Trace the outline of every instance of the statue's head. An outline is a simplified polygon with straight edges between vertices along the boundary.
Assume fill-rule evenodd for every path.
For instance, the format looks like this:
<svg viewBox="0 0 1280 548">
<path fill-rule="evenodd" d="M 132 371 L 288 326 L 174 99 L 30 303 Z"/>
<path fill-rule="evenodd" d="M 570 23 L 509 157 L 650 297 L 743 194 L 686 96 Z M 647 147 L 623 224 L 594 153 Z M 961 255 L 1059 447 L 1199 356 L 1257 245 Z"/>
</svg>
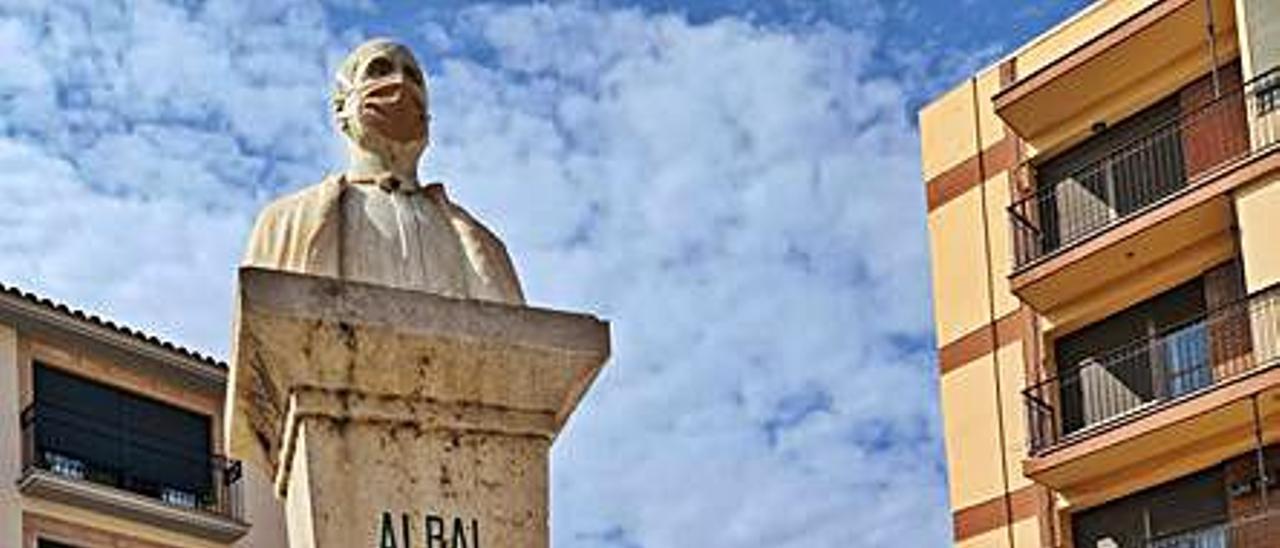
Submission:
<svg viewBox="0 0 1280 548">
<path fill-rule="evenodd" d="M 364 157 L 391 168 L 398 175 L 413 175 L 418 161 L 429 141 L 429 97 L 424 73 L 410 50 L 405 46 L 387 39 L 378 38 L 366 42 L 353 49 L 337 71 L 333 101 L 337 125 L 358 157 Z"/>
</svg>

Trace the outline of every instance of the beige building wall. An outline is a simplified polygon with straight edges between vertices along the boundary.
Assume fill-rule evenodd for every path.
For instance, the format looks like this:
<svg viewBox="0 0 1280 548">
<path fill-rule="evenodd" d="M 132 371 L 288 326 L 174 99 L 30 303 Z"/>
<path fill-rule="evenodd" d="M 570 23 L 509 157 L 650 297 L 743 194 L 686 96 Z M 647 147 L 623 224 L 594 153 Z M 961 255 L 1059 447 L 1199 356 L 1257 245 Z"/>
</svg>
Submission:
<svg viewBox="0 0 1280 548">
<path fill-rule="evenodd" d="M 1069 547 L 1069 522 L 1062 499 L 1023 474 L 1030 441 L 1022 390 L 1046 373 L 1045 354 L 1056 337 L 1114 313 L 1240 254 L 1251 293 L 1280 282 L 1280 176 L 1245 187 L 1231 195 L 1235 228 L 1228 212 L 1219 228 L 1201 242 L 1182 242 L 1178 252 L 1111 287 L 1095 288 L 1058 303 L 1053 313 L 1060 323 L 1034 313 L 1012 292 L 1014 242 L 1006 209 L 1019 196 L 1019 164 L 1042 154 L 1054 154 L 1087 137 L 1093 122 L 1120 120 L 1209 72 L 1207 51 L 1188 49 L 1188 44 L 1205 42 L 1203 35 L 1179 31 L 1176 53 L 1141 77 L 1107 91 L 1055 114 L 1062 119 L 1039 132 L 1033 143 L 1020 140 L 995 113 L 995 97 L 1009 84 L 1042 70 L 1052 74 L 1053 65 L 1118 28 L 1154 13 L 1177 14 L 1185 31 L 1189 5 L 1202 17 L 1204 7 L 1180 0 L 1100 0 L 925 106 L 920 113 L 922 172 L 927 188 L 934 317 L 940 365 L 939 384 L 949 476 L 949 494 L 958 547 Z M 1240 56 L 1246 76 L 1280 64 L 1280 3 L 1273 0 L 1215 0 L 1215 14 L 1229 14 L 1217 21 L 1216 49 L 1220 63 Z M 1132 54 L 1160 59 L 1160 43 L 1134 42 Z"/>
<path fill-rule="evenodd" d="M 935 331 L 940 348 L 989 323 L 989 274 L 982 232 L 982 189 L 974 188 L 930 214 L 928 219 L 932 256 Z"/>
<path fill-rule="evenodd" d="M 1012 545 L 1019 548 L 1043 546 L 1041 535 L 1041 525 L 1035 517 L 1016 521 L 1011 529 L 1005 528 L 994 529 L 966 539 L 960 540 L 955 543 L 956 548 L 1006 548 Z"/>
<path fill-rule="evenodd" d="M 1003 449 L 1003 457 L 1009 492 L 1015 492 L 1030 486 L 1034 483 L 1023 475 L 1021 462 L 1026 458 L 1029 445 L 1022 390 L 1027 385 L 1023 343 L 1018 341 L 1001 346 L 995 356 L 999 363 L 999 379 L 1001 414 L 1004 440 Z"/>
<path fill-rule="evenodd" d="M 1239 232 L 1241 255 L 1244 267 L 1247 290 L 1252 293 L 1265 289 L 1280 282 L 1280 177 L 1257 182 L 1238 193 L 1235 198 L 1235 207 Z"/>
<path fill-rule="evenodd" d="M 966 84 L 957 87 L 936 99 L 922 109 L 919 116 L 922 145 L 921 149 L 923 174 L 926 181 L 932 180 L 974 156 L 978 151 L 972 126 L 974 117 L 974 103 L 971 92 Z M 971 131 L 958 131 L 967 128 Z"/>
<path fill-rule="evenodd" d="M 20 546 L 22 535 L 21 503 L 16 485 L 21 475 L 21 449 L 20 404 L 17 345 L 17 332 L 9 326 L 0 324 L 0 450 L 5 451 L 0 457 L 0 546 Z"/>
<path fill-rule="evenodd" d="M 1008 532 L 1004 528 L 1000 528 L 984 532 L 975 536 L 963 539 L 958 539 L 955 543 L 956 548 L 1007 548 L 1009 544 L 1009 537 Z"/>
<path fill-rule="evenodd" d="M 1013 269 L 1014 250 L 1011 231 L 1008 220 L 1007 209 L 1012 202 L 1013 171 L 1005 170 L 997 173 L 988 179 L 983 186 L 988 206 L 989 213 L 986 219 L 991 257 L 990 274 L 990 282 L 994 299 L 994 314 L 996 318 L 1002 318 L 1017 311 L 1022 303 L 1011 291 L 1009 276 Z"/>
<path fill-rule="evenodd" d="M 1002 88 L 1000 67 L 993 67 L 958 85 L 921 111 L 922 170 L 929 187 L 929 228 L 933 278 L 934 316 L 941 366 L 939 388 L 943 411 L 944 437 L 948 463 L 949 491 L 957 545 L 979 547 L 1033 546 L 1016 539 L 1034 537 L 1039 545 L 1040 523 L 1021 501 L 1011 520 L 1007 510 L 1011 501 L 1028 498 L 1017 490 L 1029 488 L 1030 482 L 1020 472 L 1025 449 L 1025 429 L 1020 396 L 1025 373 L 1023 338 L 1011 326 L 1020 309 L 1020 301 L 1011 293 L 1008 277 L 1012 267 L 1013 249 L 1005 210 L 1011 202 L 1017 148 L 995 111 L 992 98 Z"/>
<path fill-rule="evenodd" d="M 949 499 L 953 510 L 969 508 L 1003 496 L 1005 486 L 1001 471 L 1002 464 L 1000 457 L 1003 451 L 996 406 L 997 396 L 993 378 L 994 360 L 988 355 L 943 374 L 940 389 L 949 477 Z"/>
<path fill-rule="evenodd" d="M 46 538 L 77 546 L 113 548 L 210 548 L 230 545 L 119 517 L 49 500 L 40 496 L 21 494 L 16 487 L 22 473 L 20 426 L 20 410 L 33 401 L 33 368 L 36 361 L 113 387 L 159 400 L 173 406 L 209 416 L 211 420 L 212 447 L 221 448 L 223 386 L 206 382 L 198 386 L 181 381 L 160 369 L 143 369 L 128 363 L 127 356 L 118 362 L 103 358 L 97 353 L 84 351 L 81 344 L 59 338 L 36 338 L 19 334 L 8 326 L 0 325 L 0 446 L 7 451 L 0 463 L 0 548 L 34 548 L 37 538 Z M 240 542 L 235 546 L 271 548 L 285 544 L 266 542 Z M 242 490 L 248 490 L 247 482 L 242 480 Z M 254 496 L 243 492 L 246 501 Z"/>
<path fill-rule="evenodd" d="M 1047 546 L 1044 542 L 1044 535 L 1041 522 L 1037 517 L 1032 517 L 1017 521 L 1013 526 L 1014 546 L 1024 548 Z"/>
</svg>

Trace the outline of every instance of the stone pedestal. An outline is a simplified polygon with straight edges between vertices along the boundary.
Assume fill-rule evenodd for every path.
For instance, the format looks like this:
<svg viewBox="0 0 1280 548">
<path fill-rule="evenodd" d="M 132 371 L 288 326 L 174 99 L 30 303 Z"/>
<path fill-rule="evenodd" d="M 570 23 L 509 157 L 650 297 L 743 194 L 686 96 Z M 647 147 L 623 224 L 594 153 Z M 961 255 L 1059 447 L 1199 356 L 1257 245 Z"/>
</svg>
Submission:
<svg viewBox="0 0 1280 548">
<path fill-rule="evenodd" d="M 275 494 L 284 499 L 290 547 L 540 548 L 548 546 L 548 459 L 551 443 L 609 355 L 609 326 L 591 316 L 446 298 L 423 293 L 266 270 L 241 269 L 235 329 L 228 434 L 231 454 L 274 478 Z"/>
</svg>

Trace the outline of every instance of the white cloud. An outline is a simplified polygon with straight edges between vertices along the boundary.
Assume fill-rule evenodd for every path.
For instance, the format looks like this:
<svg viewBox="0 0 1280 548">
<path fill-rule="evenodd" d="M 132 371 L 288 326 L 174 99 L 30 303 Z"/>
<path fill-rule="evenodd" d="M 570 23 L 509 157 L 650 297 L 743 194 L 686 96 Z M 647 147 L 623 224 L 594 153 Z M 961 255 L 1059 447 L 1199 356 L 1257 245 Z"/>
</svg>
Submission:
<svg viewBox="0 0 1280 548">
<path fill-rule="evenodd" d="M 326 130 L 327 59 L 342 48 L 324 29 L 324 11 L 317 7 L 273 6 L 268 3 L 208 2 L 198 9 L 146 0 L 137 2 L 10 2 L 0 9 L 0 103 L 0 146 L 9 165 L 0 186 L 5 192 L 5 230 L 0 231 L 0 279 L 212 352 L 225 348 L 233 267 L 255 208 L 283 187 L 303 184 L 333 164 L 335 141 Z"/>
<path fill-rule="evenodd" d="M 436 146 L 423 166 L 428 176 L 446 179 L 452 193 L 506 238 L 535 303 L 598 312 L 614 321 L 615 358 L 555 448 L 554 531 L 556 546 L 929 546 L 948 541 L 931 362 L 923 234 L 923 195 L 903 82 L 870 76 L 875 35 L 820 24 L 771 28 L 730 18 L 694 26 L 679 16 L 575 5 L 468 8 L 447 17 L 436 11 L 405 32 L 431 61 Z M 146 1 L 125 5 L 36 3 L 0 8 L 0 55 L 16 61 L 0 66 L 0 188 L 8 200 L 0 215 L 0 278 L 205 349 L 225 349 L 232 269 L 255 209 L 284 188 L 309 184 L 340 160 L 327 120 L 328 67 L 364 32 L 309 4 L 213 1 L 192 9 Z"/>
<path fill-rule="evenodd" d="M 492 60 L 449 59 L 435 79 L 438 145 L 427 165 L 507 237 L 536 301 L 602 311 L 615 321 L 616 358 L 557 449 L 556 538 L 558 546 L 818 546 L 933 545 L 946 541 L 934 413 L 933 371 L 926 353 L 901 341 L 928 342 L 922 191 L 902 84 L 865 77 L 872 42 L 864 35 L 820 26 L 805 34 L 765 29 L 729 19 L 693 27 L 680 18 L 546 5 L 528 8 L 482 8 L 463 12 L 445 44 L 477 40 L 493 50 Z M 932 526 L 903 529 L 925 515 Z"/>
</svg>

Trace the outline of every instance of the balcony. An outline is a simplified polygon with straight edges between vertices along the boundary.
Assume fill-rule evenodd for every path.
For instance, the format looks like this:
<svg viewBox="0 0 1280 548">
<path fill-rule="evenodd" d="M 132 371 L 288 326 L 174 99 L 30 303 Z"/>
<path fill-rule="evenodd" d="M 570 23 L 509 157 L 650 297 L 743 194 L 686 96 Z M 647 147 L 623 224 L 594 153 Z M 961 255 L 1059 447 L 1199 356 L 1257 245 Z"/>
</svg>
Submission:
<svg viewBox="0 0 1280 548">
<path fill-rule="evenodd" d="M 1203 467 L 1184 470 L 1177 476 L 1134 492 L 1129 492 L 1092 507 L 1069 507 L 1070 518 L 1067 522 L 1074 545 L 1081 548 L 1105 547 L 1182 548 L 1273 548 L 1280 545 L 1280 506 L 1275 503 L 1280 494 L 1280 478 L 1275 477 L 1280 468 L 1280 445 L 1253 447 Z"/>
<path fill-rule="evenodd" d="M 1008 207 L 1014 250 L 1013 291 L 1039 311 L 1046 311 L 1105 283 L 1137 271 L 1211 236 L 1220 236 L 1210 261 L 1220 260 L 1230 245 L 1228 232 L 1232 222 L 1228 191 L 1259 176 L 1244 168 L 1264 157 L 1274 161 L 1280 121 L 1273 114 L 1280 91 L 1280 70 L 1273 69 L 1249 81 L 1220 76 L 1216 94 L 1209 76 L 1159 103 L 1173 108 L 1148 109 L 1143 120 L 1125 120 L 1108 136 L 1080 146 L 1070 159 L 1054 158 L 1037 166 L 1023 165 L 1019 178 L 1032 188 Z"/>
<path fill-rule="evenodd" d="M 1056 375 L 1026 388 L 1023 392 L 1029 433 L 1029 458 L 1023 463 L 1024 473 L 1040 483 L 1054 488 L 1078 505 L 1104 500 L 1130 489 L 1161 482 L 1170 471 L 1214 462 L 1250 446 L 1260 437 L 1270 440 L 1280 439 L 1280 323 L 1280 286 L 1192 317 L 1139 340 L 1103 349 L 1071 365 L 1062 364 Z"/>
<path fill-rule="evenodd" d="M 1214 310 L 1145 339 L 1107 350 L 1059 371 L 1057 375 L 1024 389 L 1032 454 L 1042 453 L 1059 445 L 1080 439 L 1134 415 L 1180 399 L 1193 397 L 1200 392 L 1254 370 L 1274 366 L 1280 359 L 1280 287 Z"/>
<path fill-rule="evenodd" d="M 1070 137 L 1087 131 L 1094 121 L 1118 120 L 1204 73 L 1214 52 L 1222 61 L 1237 56 L 1238 47 L 1237 19 L 1232 0 L 1149 0 L 1133 2 L 1098 2 L 1064 25 L 1036 40 L 1015 54 L 1017 79 L 995 96 L 996 113 L 1025 141 L 1037 150 L 1053 150 Z M 1212 20 L 1215 30 L 1216 53 L 1209 48 L 1205 32 Z M 1212 19 L 1205 5 L 1212 5 Z"/>
<path fill-rule="evenodd" d="M 243 522 L 240 487 L 240 462 L 213 455 L 188 452 L 160 440 L 131 435 L 95 417 L 84 416 L 71 409 L 47 403 L 37 403 L 25 408 L 21 417 L 23 440 L 23 474 L 19 484 L 24 493 L 220 542 L 231 542 L 245 534 L 249 526 Z"/>
<path fill-rule="evenodd" d="M 1146 548 L 1273 548 L 1280 540 L 1280 510 L 1273 509 L 1219 523 L 1191 528 L 1187 530 L 1151 539 L 1145 543 Z"/>
<path fill-rule="evenodd" d="M 1152 539 L 1146 543 L 1146 548 L 1229 548 L 1227 537 L 1227 525 L 1223 523 L 1212 524 L 1212 525 L 1197 527 L 1184 531 Z"/>
</svg>

